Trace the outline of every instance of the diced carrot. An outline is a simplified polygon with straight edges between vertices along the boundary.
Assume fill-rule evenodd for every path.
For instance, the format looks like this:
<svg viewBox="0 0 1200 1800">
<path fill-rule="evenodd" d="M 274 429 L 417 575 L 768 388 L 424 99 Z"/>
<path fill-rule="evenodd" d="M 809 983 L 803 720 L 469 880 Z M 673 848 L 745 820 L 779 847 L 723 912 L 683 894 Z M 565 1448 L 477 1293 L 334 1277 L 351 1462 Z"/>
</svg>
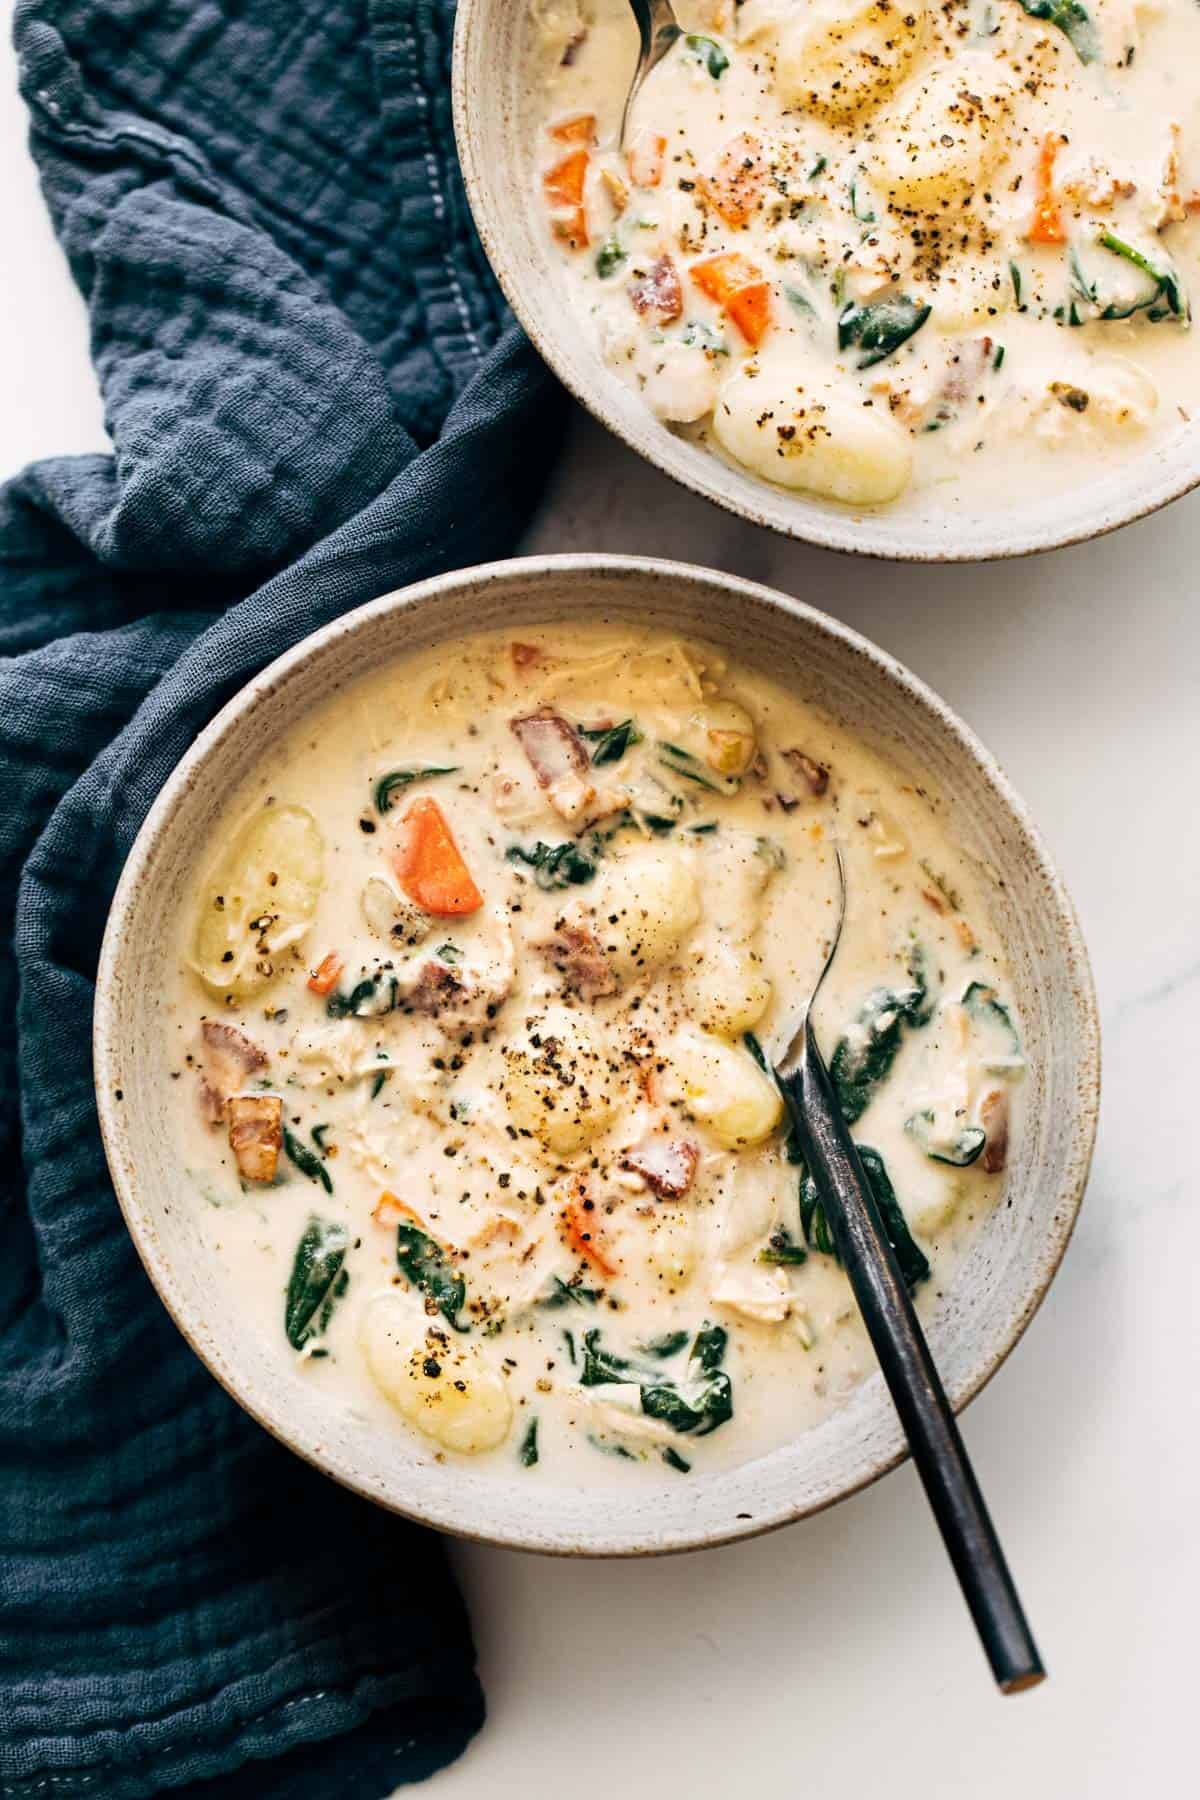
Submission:
<svg viewBox="0 0 1200 1800">
<path fill-rule="evenodd" d="M 661 181 L 668 139 L 663 135 L 646 131 L 640 131 L 630 145 L 627 154 L 627 164 L 632 182 L 643 187 L 656 187 Z"/>
<path fill-rule="evenodd" d="M 484 901 L 463 859 L 440 806 L 431 798 L 422 798 L 414 802 L 401 821 L 392 863 L 405 894 L 425 911 L 440 917 L 474 913 Z"/>
<path fill-rule="evenodd" d="M 573 250 L 587 249 L 589 241 L 586 210 L 581 207 L 569 214 L 552 218 L 552 228 L 555 236 L 565 243 Z"/>
<path fill-rule="evenodd" d="M 583 202 L 585 184 L 590 158 L 587 149 L 581 148 L 570 153 L 544 173 L 543 180 L 544 191 L 548 202 L 564 207 L 580 207 Z"/>
<path fill-rule="evenodd" d="M 702 177 L 699 184 L 702 192 L 722 218 L 733 227 L 744 227 L 759 208 L 767 171 L 761 139 L 743 132 L 726 144 L 712 173 Z"/>
<path fill-rule="evenodd" d="M 1059 149 L 1066 140 L 1059 133 L 1051 132 L 1044 137 L 1040 150 L 1037 171 L 1037 194 L 1032 221 L 1026 234 L 1028 241 L 1048 245 L 1063 244 L 1066 239 L 1066 233 L 1053 189 L 1054 168 Z"/>
<path fill-rule="evenodd" d="M 549 127 L 549 135 L 558 142 L 568 143 L 592 144 L 595 139 L 596 115 L 589 113 L 579 113 L 566 118 Z"/>
<path fill-rule="evenodd" d="M 417 1212 L 390 1190 L 383 1190 L 372 1213 L 373 1221 L 384 1227 L 392 1227 L 406 1218 L 425 1230 L 425 1222 Z"/>
<path fill-rule="evenodd" d="M 568 1244 L 580 1256 L 586 1260 L 602 1275 L 611 1278 L 618 1272 L 615 1264 L 611 1262 L 600 1241 L 599 1236 L 580 1200 L 572 1199 L 564 1209 L 562 1217 Z"/>
<path fill-rule="evenodd" d="M 328 995 L 336 985 L 344 967 L 344 959 L 336 952 L 330 952 L 322 960 L 316 969 L 310 973 L 307 986 L 310 991 L 319 995 Z"/>
<path fill-rule="evenodd" d="M 758 346 L 770 323 L 770 289 L 757 266 L 737 253 L 727 253 L 691 265 L 690 275 L 702 292 L 723 306 L 741 333 L 751 345 Z"/>
<path fill-rule="evenodd" d="M 768 284 L 761 282 L 745 287 L 732 294 L 726 303 L 726 310 L 742 334 L 751 345 L 757 347 L 770 324 L 770 290 Z"/>
<path fill-rule="evenodd" d="M 761 272 L 755 263 L 737 253 L 728 253 L 714 256 L 691 265 L 689 273 L 700 290 L 719 304 L 724 305 L 732 293 L 762 281 Z"/>
</svg>

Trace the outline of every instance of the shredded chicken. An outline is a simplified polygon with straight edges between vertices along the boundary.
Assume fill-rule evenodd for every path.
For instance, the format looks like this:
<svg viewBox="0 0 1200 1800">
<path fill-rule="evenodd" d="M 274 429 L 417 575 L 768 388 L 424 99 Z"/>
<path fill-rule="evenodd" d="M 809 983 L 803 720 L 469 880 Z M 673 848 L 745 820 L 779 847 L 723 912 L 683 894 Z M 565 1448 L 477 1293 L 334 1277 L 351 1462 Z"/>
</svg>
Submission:
<svg viewBox="0 0 1200 1800">
<path fill-rule="evenodd" d="M 605 952 L 591 930 L 585 925 L 561 919 L 556 923 L 554 935 L 535 946 L 549 964 L 562 975 L 565 989 L 588 1001 L 614 993 L 618 984 Z"/>
</svg>

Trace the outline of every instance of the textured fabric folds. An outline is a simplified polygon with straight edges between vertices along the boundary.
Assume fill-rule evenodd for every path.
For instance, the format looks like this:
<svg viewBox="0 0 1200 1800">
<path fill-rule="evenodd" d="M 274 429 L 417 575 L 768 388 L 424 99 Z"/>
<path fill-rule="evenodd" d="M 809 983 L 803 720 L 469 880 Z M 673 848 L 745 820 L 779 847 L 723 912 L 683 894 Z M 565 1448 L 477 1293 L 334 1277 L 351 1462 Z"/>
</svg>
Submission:
<svg viewBox="0 0 1200 1800">
<path fill-rule="evenodd" d="M 224 1394 L 178 1336 L 140 1269 L 108 1180 L 92 1100 L 90 1033 L 94 977 L 107 906 L 132 839 L 168 772 L 220 704 L 267 661 L 346 608 L 443 569 L 507 554 L 529 514 L 559 440 L 560 396 L 504 310 L 471 228 L 454 154 L 447 81 L 453 6 L 436 0 L 21 0 L 14 25 L 34 152 L 54 225 L 86 305 L 113 452 L 33 465 L 0 490 L 0 1197 L 0 1800 L 136 1800 L 166 1792 L 204 1800 L 374 1800 L 459 1754 L 484 1716 L 468 1622 L 437 1540 L 347 1495 L 273 1442 Z"/>
</svg>

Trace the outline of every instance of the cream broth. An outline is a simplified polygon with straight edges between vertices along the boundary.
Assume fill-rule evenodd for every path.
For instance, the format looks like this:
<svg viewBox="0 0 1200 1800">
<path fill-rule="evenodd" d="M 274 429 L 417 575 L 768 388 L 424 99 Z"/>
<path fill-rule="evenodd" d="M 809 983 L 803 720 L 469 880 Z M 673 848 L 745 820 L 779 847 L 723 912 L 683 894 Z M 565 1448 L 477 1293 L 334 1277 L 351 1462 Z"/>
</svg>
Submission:
<svg viewBox="0 0 1200 1800">
<path fill-rule="evenodd" d="M 533 21 L 543 60 L 544 117 L 537 146 L 538 200 L 582 323 L 606 360 L 666 423 L 769 481 L 859 506 L 888 503 L 986 509 L 1077 486 L 1164 445 L 1195 412 L 1200 393 L 1189 297 L 1200 293 L 1200 9 L 1189 0 L 997 0 L 951 0 L 943 6 L 882 0 L 686 0 L 677 8 L 689 34 L 649 77 L 634 104 L 624 154 L 618 144 L 622 103 L 636 62 L 637 37 L 627 0 L 534 0 Z"/>
<path fill-rule="evenodd" d="M 1010 1127 L 1018 1128 L 1022 1062 L 1003 954 L 988 916 L 992 876 L 947 841 L 934 800 L 781 685 L 702 644 L 600 622 L 509 637 L 480 636 L 379 669 L 307 719 L 228 803 L 180 943 L 169 1014 L 180 1162 L 215 1263 L 238 1297 L 244 1321 L 314 1386 L 385 1431 L 415 1430 L 431 1455 L 470 1456 L 568 1481 L 668 1479 L 745 1460 L 795 1436 L 837 1406 L 875 1365 L 820 1214 L 789 1155 L 784 1105 L 759 1056 L 778 1055 L 826 952 L 834 899 L 833 844 L 844 847 L 851 900 L 842 945 L 817 1011 L 820 1033 L 920 1307 L 932 1306 L 1000 1188 Z"/>
</svg>

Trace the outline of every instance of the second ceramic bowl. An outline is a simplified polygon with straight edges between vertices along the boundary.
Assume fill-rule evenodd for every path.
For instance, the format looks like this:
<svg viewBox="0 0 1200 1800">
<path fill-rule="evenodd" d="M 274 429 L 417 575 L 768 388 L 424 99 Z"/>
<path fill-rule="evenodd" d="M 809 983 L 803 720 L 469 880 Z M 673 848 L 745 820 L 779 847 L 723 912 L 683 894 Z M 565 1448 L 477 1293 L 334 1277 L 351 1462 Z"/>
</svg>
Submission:
<svg viewBox="0 0 1200 1800">
<path fill-rule="evenodd" d="M 531 0 L 457 0 L 452 89 L 456 135 L 469 201 L 486 253 L 513 310 L 531 339 L 562 382 L 598 419 L 642 456 L 694 491 L 750 520 L 822 546 L 904 560 L 977 561 L 1045 550 L 1098 536 L 1155 510 L 1200 483 L 1200 419 L 1184 424 L 1166 444 L 1129 463 L 1105 467 L 1091 483 L 1013 506 L 998 480 L 994 507 L 951 510 L 935 487 L 894 507 L 858 511 L 774 487 L 670 430 L 650 413 L 640 396 L 605 365 L 577 313 L 535 199 L 534 148 L 538 141 L 542 103 L 535 86 L 541 62 L 531 22 Z"/>
</svg>

